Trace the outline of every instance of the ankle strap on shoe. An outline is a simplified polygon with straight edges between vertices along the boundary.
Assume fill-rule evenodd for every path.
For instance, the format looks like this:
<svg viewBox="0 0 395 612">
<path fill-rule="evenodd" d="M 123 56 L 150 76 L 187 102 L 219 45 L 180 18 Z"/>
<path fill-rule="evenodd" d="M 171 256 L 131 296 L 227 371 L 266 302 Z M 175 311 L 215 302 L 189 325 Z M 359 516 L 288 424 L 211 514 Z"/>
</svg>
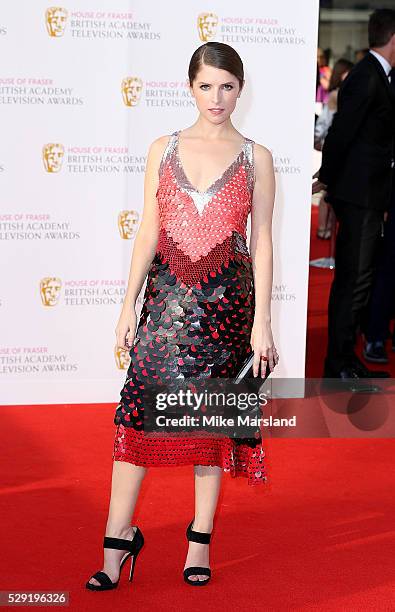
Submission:
<svg viewBox="0 0 395 612">
<path fill-rule="evenodd" d="M 108 548 L 122 550 L 132 551 L 136 547 L 134 540 L 130 540 L 117 538 L 108 537 L 104 537 L 104 541 L 103 544 L 104 548 Z"/>
<path fill-rule="evenodd" d="M 207 533 L 203 532 L 195 531 L 191 528 L 193 522 L 192 520 L 190 524 L 188 527 L 187 535 L 188 541 L 191 541 L 204 544 L 209 544 L 210 542 L 211 537 L 211 533 Z"/>
</svg>

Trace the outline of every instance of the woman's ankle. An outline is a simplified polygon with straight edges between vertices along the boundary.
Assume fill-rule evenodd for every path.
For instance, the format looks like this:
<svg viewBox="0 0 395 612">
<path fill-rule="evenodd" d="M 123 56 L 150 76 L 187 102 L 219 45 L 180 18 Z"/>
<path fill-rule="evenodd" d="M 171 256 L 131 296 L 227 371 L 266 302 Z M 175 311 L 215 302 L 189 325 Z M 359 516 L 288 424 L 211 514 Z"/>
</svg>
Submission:
<svg viewBox="0 0 395 612">
<path fill-rule="evenodd" d="M 107 523 L 106 529 L 105 536 L 110 537 L 124 539 L 129 539 L 133 537 L 135 532 L 135 528 L 131 525 L 126 525 L 128 526 L 116 524 Z"/>
<path fill-rule="evenodd" d="M 211 533 L 213 528 L 213 521 L 202 519 L 204 518 L 195 518 L 192 525 L 192 530 L 195 531 L 206 533 Z"/>
</svg>

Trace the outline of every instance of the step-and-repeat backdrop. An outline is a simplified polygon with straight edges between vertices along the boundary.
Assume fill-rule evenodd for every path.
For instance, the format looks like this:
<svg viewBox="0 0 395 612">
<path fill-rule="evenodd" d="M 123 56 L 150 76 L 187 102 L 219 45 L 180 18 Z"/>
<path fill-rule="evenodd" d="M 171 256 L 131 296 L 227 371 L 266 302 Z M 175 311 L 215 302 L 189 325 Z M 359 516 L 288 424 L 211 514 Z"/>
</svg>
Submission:
<svg viewBox="0 0 395 612">
<path fill-rule="evenodd" d="M 58 7 L 41 0 L 6 2 L 0 13 L 0 49 L 2 57 L 0 79 L 0 271 L 0 379 L 2 404 L 117 402 L 128 364 L 129 353 L 115 350 L 115 330 L 126 289 L 131 254 L 143 207 L 143 181 L 148 145 L 157 137 L 190 126 L 198 115 L 186 81 L 190 56 L 201 43 L 213 40 L 229 43 L 240 53 L 245 65 L 246 87 L 233 118 L 235 126 L 246 136 L 268 147 L 274 155 L 277 185 L 274 225 L 275 264 L 272 303 L 274 333 L 281 360 L 276 377 L 304 377 L 311 187 L 311 171 L 318 15 L 318 0 L 215 1 L 199 2 L 124 0 L 72 0 Z M 144 287 L 137 302 L 139 313 Z"/>
</svg>

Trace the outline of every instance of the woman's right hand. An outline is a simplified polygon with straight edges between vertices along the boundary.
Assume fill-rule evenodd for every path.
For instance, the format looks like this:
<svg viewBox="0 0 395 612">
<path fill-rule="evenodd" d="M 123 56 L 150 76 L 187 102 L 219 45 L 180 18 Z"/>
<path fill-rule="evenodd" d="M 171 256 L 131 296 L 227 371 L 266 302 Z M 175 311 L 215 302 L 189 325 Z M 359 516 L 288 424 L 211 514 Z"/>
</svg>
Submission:
<svg viewBox="0 0 395 612">
<path fill-rule="evenodd" d="M 137 320 L 136 312 L 134 307 L 127 312 L 122 312 L 115 330 L 116 338 L 116 347 L 125 350 L 130 350 L 131 346 L 132 346 L 135 335 Z"/>
</svg>

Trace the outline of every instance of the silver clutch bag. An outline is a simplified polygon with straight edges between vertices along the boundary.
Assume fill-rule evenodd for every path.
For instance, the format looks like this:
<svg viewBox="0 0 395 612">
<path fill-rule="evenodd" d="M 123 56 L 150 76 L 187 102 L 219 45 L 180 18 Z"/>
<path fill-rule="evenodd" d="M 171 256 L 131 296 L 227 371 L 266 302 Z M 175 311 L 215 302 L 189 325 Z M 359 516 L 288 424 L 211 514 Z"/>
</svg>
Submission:
<svg viewBox="0 0 395 612">
<path fill-rule="evenodd" d="M 237 384 L 241 382 L 246 379 L 254 379 L 262 383 L 267 378 L 269 374 L 267 374 L 268 369 L 268 365 L 266 361 L 266 375 L 262 378 L 261 376 L 253 377 L 253 370 L 254 352 L 252 352 L 245 360 L 242 364 L 239 370 L 233 380 L 233 384 Z"/>
</svg>

